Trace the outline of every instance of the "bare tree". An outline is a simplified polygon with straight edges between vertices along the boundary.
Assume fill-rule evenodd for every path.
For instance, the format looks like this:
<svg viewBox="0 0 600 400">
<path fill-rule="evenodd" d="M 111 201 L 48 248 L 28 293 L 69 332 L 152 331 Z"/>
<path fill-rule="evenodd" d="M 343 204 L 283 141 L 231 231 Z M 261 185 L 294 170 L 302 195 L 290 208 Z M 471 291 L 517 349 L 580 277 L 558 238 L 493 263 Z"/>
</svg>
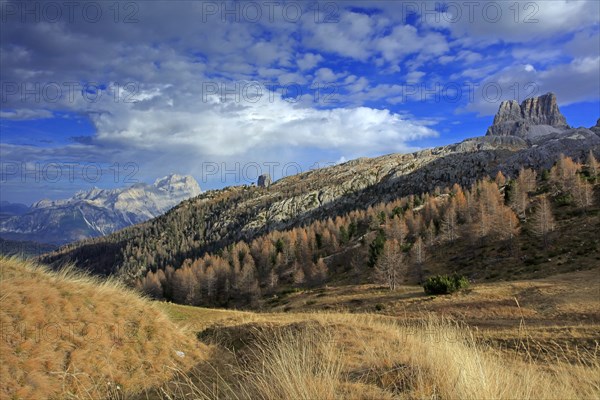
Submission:
<svg viewBox="0 0 600 400">
<path fill-rule="evenodd" d="M 216 292 L 217 278 L 216 274 L 212 266 L 208 266 L 205 274 L 203 284 L 205 292 L 209 302 L 213 300 L 215 296 Z"/>
<path fill-rule="evenodd" d="M 418 236 L 413 246 L 411 251 L 412 255 L 412 259 L 417 273 L 417 277 L 420 283 L 423 279 L 423 264 L 425 263 L 426 255 L 425 245 L 424 242 L 420 236 Z"/>
<path fill-rule="evenodd" d="M 267 290 L 270 294 L 271 293 L 275 290 L 279 282 L 279 276 L 275 269 L 276 268 L 272 268 L 269 273 L 268 276 L 266 284 L 267 284 Z"/>
<path fill-rule="evenodd" d="M 431 220 L 427 226 L 425 233 L 427 245 L 430 247 L 434 246 L 436 242 L 436 230 L 435 225 L 433 221 L 432 222 Z"/>
<path fill-rule="evenodd" d="M 396 239 L 386 241 L 383 252 L 379 258 L 375 267 L 375 278 L 377 282 L 386 284 L 393 292 L 406 274 L 406 269 L 400 244 Z"/>
<path fill-rule="evenodd" d="M 594 155 L 592 150 L 590 150 L 587 158 L 586 163 L 589 173 L 595 183 L 597 181 L 600 174 L 600 166 Z"/>
<path fill-rule="evenodd" d="M 547 196 L 542 196 L 539 201 L 532 219 L 532 230 L 533 234 L 542 239 L 544 248 L 547 248 L 549 243 L 549 234 L 555 230 L 555 221 L 552 210 L 550 201 L 548 200 Z"/>
<path fill-rule="evenodd" d="M 594 204 L 593 191 L 592 185 L 586 181 L 582 179 L 577 179 L 573 192 L 574 199 L 577 206 L 581 208 L 585 211 Z"/>
<path fill-rule="evenodd" d="M 446 211 L 445 215 L 441 222 L 441 226 L 442 236 L 444 240 L 450 242 L 454 242 L 459 236 L 458 229 L 457 212 L 455 206 L 452 204 Z"/>
<path fill-rule="evenodd" d="M 526 219 L 526 212 L 529 206 L 529 192 L 535 191 L 536 185 L 536 179 L 537 175 L 536 172 L 530 169 L 526 169 L 522 167 L 517 178 L 514 183 L 510 198 L 510 204 L 514 211 L 517 213 L 518 217 L 524 220 Z"/>
<path fill-rule="evenodd" d="M 396 239 L 402 247 L 408 233 L 408 227 L 403 217 L 396 216 L 386 222 L 385 229 L 385 233 L 387 238 L 392 239 Z"/>
</svg>

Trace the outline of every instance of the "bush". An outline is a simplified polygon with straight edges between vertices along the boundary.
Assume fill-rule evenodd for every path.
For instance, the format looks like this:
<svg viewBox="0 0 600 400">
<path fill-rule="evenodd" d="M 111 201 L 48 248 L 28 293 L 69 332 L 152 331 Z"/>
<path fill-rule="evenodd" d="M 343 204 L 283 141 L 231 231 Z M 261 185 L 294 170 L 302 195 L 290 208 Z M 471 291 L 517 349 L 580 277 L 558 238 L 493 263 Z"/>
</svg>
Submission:
<svg viewBox="0 0 600 400">
<path fill-rule="evenodd" d="M 468 287 L 469 283 L 467 278 L 461 275 L 453 274 L 452 276 L 444 275 L 440 275 L 429 277 L 423 285 L 426 294 L 449 294 L 453 293 L 457 291 Z"/>
<path fill-rule="evenodd" d="M 375 307 L 376 311 L 381 311 L 385 309 L 385 308 L 384 304 L 380 303 L 376 304 Z"/>
</svg>

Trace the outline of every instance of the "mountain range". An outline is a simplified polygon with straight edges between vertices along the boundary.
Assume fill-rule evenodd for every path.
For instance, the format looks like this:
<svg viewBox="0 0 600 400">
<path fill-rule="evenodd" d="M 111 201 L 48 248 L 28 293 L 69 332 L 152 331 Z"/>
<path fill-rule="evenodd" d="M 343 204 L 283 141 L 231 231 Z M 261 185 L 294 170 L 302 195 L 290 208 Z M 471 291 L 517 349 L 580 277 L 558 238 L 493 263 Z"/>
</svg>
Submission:
<svg viewBox="0 0 600 400">
<path fill-rule="evenodd" d="M 392 201 L 408 195 L 421 194 L 457 184 L 467 187 L 484 176 L 495 176 L 500 170 L 509 177 L 515 177 L 522 167 L 538 170 L 551 168 L 561 154 L 583 161 L 591 149 L 597 157 L 600 153 L 600 121 L 592 128 L 571 128 L 557 106 L 556 95 L 549 93 L 541 97 L 524 101 L 521 105 L 513 101 L 502 103 L 492 125 L 485 136 L 468 139 L 460 143 L 424 150 L 409 154 L 392 154 L 375 158 L 361 158 L 338 165 L 280 179 L 267 188 L 251 186 L 238 186 L 209 191 L 185 201 L 162 216 L 101 238 L 92 239 L 64 247 L 42 259 L 49 263 L 72 261 L 81 267 L 102 274 L 114 274 L 130 279 L 137 279 L 149 270 L 163 269 L 170 265 L 178 268 L 186 259 L 195 259 L 209 252 L 218 252 L 228 245 L 241 240 L 249 241 L 265 233 L 302 226 L 316 220 L 324 220 L 358 209 L 365 209 L 377 203 Z"/>
<path fill-rule="evenodd" d="M 173 174 L 157 180 L 151 185 L 139 183 L 126 188 L 106 189 L 93 188 L 88 191 L 79 192 L 69 199 L 57 200 L 41 200 L 28 207 L 24 205 L 3 202 L 0 214 L 0 237 L 11 240 L 30 241 L 43 243 L 62 244 L 109 234 L 125 227 L 143 222 L 162 214 L 185 199 L 199 195 L 202 191 L 193 177 Z"/>
</svg>

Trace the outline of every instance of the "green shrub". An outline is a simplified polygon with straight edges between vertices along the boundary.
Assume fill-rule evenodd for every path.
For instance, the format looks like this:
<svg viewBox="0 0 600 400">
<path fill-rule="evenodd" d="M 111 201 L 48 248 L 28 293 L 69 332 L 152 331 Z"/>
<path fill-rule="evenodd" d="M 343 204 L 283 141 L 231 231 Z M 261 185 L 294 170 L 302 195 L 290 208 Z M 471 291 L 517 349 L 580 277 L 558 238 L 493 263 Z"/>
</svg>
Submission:
<svg viewBox="0 0 600 400">
<path fill-rule="evenodd" d="M 469 283 L 467 278 L 460 275 L 454 274 L 450 276 L 446 275 L 440 275 L 429 277 L 423 285 L 426 294 L 449 294 L 453 293 L 457 291 L 468 287 Z"/>
<path fill-rule="evenodd" d="M 375 305 L 376 312 L 377 311 L 381 311 L 385 309 L 385 305 L 381 303 L 379 303 Z"/>
<path fill-rule="evenodd" d="M 562 194 L 558 196 L 555 199 L 556 204 L 560 207 L 571 205 L 573 202 L 573 196 L 570 194 Z"/>
</svg>

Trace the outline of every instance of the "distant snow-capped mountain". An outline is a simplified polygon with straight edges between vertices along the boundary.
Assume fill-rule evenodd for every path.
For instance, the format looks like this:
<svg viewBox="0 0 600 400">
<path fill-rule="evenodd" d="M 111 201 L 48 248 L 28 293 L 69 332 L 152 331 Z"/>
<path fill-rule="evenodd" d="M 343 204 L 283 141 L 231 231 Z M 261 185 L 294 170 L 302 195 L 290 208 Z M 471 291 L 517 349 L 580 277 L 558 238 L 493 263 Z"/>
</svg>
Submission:
<svg viewBox="0 0 600 400">
<path fill-rule="evenodd" d="M 0 236 L 14 240 L 28 240 L 40 242 L 61 244 L 75 241 L 90 237 L 102 236 L 131 225 L 143 222 L 164 213 L 182 201 L 200 194 L 201 189 L 193 177 L 172 174 L 166 177 L 158 179 L 151 185 L 140 183 L 126 188 L 112 189 L 104 189 L 94 188 L 88 191 L 79 192 L 69 199 L 57 200 L 44 199 L 34 203 L 28 211 L 21 215 L 13 215 L 0 219 Z"/>
</svg>

